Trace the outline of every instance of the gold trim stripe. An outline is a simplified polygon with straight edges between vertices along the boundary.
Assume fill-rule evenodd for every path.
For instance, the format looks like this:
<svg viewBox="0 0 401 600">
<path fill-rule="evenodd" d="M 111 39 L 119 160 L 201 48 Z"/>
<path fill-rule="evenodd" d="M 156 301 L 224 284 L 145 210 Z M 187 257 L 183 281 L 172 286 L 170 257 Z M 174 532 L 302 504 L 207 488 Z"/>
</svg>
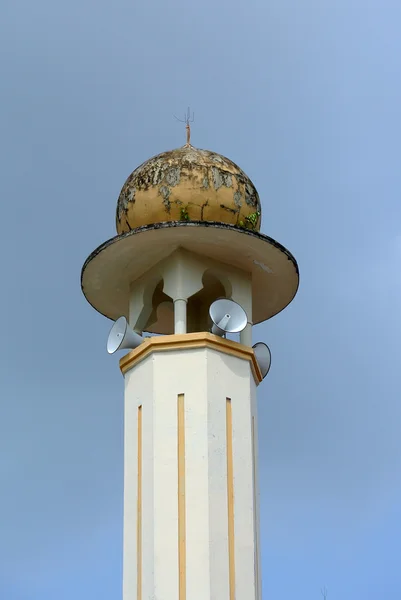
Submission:
<svg viewBox="0 0 401 600">
<path fill-rule="evenodd" d="M 226 443 L 227 465 L 227 492 L 228 514 L 228 539 L 229 561 L 229 596 L 230 600 L 235 600 L 235 563 L 234 524 L 234 486 L 233 463 L 233 438 L 232 415 L 232 406 L 230 398 L 226 398 Z"/>
<path fill-rule="evenodd" d="M 138 460 L 137 469 L 137 600 L 142 600 L 142 406 L 138 406 L 137 440 L 137 456 Z"/>
<path fill-rule="evenodd" d="M 257 493 L 256 480 L 257 475 L 256 472 L 256 458 L 255 435 L 255 418 L 256 417 L 252 416 L 252 452 L 253 474 L 253 493 L 254 525 L 255 547 L 254 561 L 255 561 L 255 580 L 256 597 L 259 598 L 259 552 L 258 541 L 257 508 L 257 504 L 256 491 Z"/>
<path fill-rule="evenodd" d="M 186 516 L 185 512 L 186 508 L 185 501 L 185 413 L 184 394 L 179 394 L 177 400 L 178 441 L 178 535 L 179 571 L 179 600 L 186 600 Z"/>
<path fill-rule="evenodd" d="M 157 336 L 148 338 L 136 348 L 120 359 L 120 368 L 123 374 L 140 362 L 153 352 L 158 352 L 198 348 L 208 348 L 249 361 L 256 384 L 259 384 L 263 378 L 259 366 L 252 348 L 231 340 L 225 339 L 207 332 L 199 332 L 201 333 L 180 334 L 161 336 Z"/>
</svg>

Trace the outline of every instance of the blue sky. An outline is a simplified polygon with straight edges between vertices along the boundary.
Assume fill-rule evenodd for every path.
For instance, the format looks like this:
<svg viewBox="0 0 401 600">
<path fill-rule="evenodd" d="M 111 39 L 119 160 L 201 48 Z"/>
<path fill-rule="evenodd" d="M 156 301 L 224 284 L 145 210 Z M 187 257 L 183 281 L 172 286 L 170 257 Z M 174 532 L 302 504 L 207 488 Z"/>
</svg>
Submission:
<svg viewBox="0 0 401 600">
<path fill-rule="evenodd" d="M 185 143 L 185 130 L 171 115 L 184 112 L 188 104 L 196 111 L 192 139 L 195 146 L 221 152 L 239 164 L 254 181 L 263 203 L 263 231 L 288 247 L 300 262 L 301 286 L 293 305 L 272 320 L 255 328 L 254 338 L 270 344 L 274 366 L 259 390 L 263 598 L 309 600 L 320 597 L 320 587 L 327 586 L 329 600 L 376 600 L 401 597 L 400 547 L 401 543 L 401 373 L 399 360 L 401 282 L 400 123 L 401 6 L 397 0 L 303 0 L 171 2 L 93 1 L 3 0 L 0 28 L 1 86 L 0 138 L 1 178 L 0 256 L 2 265 L 0 378 L 0 598 L 6 600 L 103 600 L 121 597 L 123 448 L 122 437 L 123 384 L 115 357 L 106 355 L 105 345 L 110 323 L 94 312 L 81 295 L 79 280 L 82 263 L 93 249 L 114 234 L 115 205 L 126 176 L 146 158 Z"/>
</svg>

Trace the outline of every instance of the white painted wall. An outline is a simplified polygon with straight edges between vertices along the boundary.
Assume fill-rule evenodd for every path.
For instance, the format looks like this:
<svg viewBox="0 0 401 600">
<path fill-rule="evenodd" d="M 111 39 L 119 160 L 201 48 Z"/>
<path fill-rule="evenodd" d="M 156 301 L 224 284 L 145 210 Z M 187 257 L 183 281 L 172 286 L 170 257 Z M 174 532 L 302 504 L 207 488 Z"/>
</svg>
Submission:
<svg viewBox="0 0 401 600">
<path fill-rule="evenodd" d="M 252 438 L 252 415 L 256 418 L 256 387 L 248 361 L 206 348 L 153 353 L 125 375 L 124 583 L 123 600 L 137 600 L 137 406 L 142 405 L 143 438 L 142 551 L 143 555 L 142 600 L 179 600 L 178 535 L 178 512 L 177 395 L 185 393 L 186 565 L 186 600 L 230 600 L 229 591 L 227 481 L 226 434 L 226 397 L 231 398 L 233 427 L 235 570 L 235 600 L 260 600 L 258 576 L 257 528 L 259 523 L 257 494 L 259 483 L 254 481 Z"/>
</svg>

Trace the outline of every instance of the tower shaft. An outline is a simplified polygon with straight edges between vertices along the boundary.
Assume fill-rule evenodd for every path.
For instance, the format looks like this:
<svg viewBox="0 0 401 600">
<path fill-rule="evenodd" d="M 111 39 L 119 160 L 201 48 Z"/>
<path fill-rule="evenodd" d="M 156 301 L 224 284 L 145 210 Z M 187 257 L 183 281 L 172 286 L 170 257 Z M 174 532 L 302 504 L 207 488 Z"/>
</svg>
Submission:
<svg viewBox="0 0 401 600">
<path fill-rule="evenodd" d="M 270 351 L 262 342 L 251 348 L 253 327 L 281 312 L 293 300 L 299 285 L 298 263 L 289 251 L 276 241 L 260 232 L 261 206 L 259 195 L 250 178 L 233 162 L 222 155 L 188 145 L 153 157 L 134 170 L 126 181 L 118 198 L 116 216 L 117 235 L 97 247 L 84 263 L 81 276 L 82 291 L 90 304 L 100 313 L 116 322 L 109 335 L 108 352 L 137 347 L 119 361 L 125 378 L 124 558 L 123 600 L 261 600 L 260 582 L 256 388 L 270 368 Z M 239 333 L 239 344 L 205 332 Z M 143 341 L 142 332 L 156 335 Z"/>
<path fill-rule="evenodd" d="M 257 466 L 257 420 L 256 387 L 261 377 L 252 349 L 207 333 L 151 337 L 122 359 L 120 363 L 125 378 L 124 564 L 123 600 L 257 600 L 261 599 L 259 544 L 259 520 Z"/>
</svg>

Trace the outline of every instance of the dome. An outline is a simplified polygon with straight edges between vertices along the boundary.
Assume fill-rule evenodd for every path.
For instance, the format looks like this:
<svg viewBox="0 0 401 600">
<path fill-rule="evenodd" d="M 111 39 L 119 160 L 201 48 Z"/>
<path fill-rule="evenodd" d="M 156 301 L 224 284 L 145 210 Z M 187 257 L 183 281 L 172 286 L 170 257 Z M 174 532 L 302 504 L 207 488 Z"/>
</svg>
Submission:
<svg viewBox="0 0 401 600">
<path fill-rule="evenodd" d="M 125 183 L 118 198 L 116 219 L 117 233 L 122 234 L 142 226 L 172 221 L 189 221 L 220 222 L 242 228 L 259 231 L 260 227 L 261 208 L 258 194 L 251 180 L 237 165 L 227 158 L 210 151 L 197 149 L 188 144 L 180 148 L 160 154 L 150 159 L 134 170 Z"/>
</svg>

